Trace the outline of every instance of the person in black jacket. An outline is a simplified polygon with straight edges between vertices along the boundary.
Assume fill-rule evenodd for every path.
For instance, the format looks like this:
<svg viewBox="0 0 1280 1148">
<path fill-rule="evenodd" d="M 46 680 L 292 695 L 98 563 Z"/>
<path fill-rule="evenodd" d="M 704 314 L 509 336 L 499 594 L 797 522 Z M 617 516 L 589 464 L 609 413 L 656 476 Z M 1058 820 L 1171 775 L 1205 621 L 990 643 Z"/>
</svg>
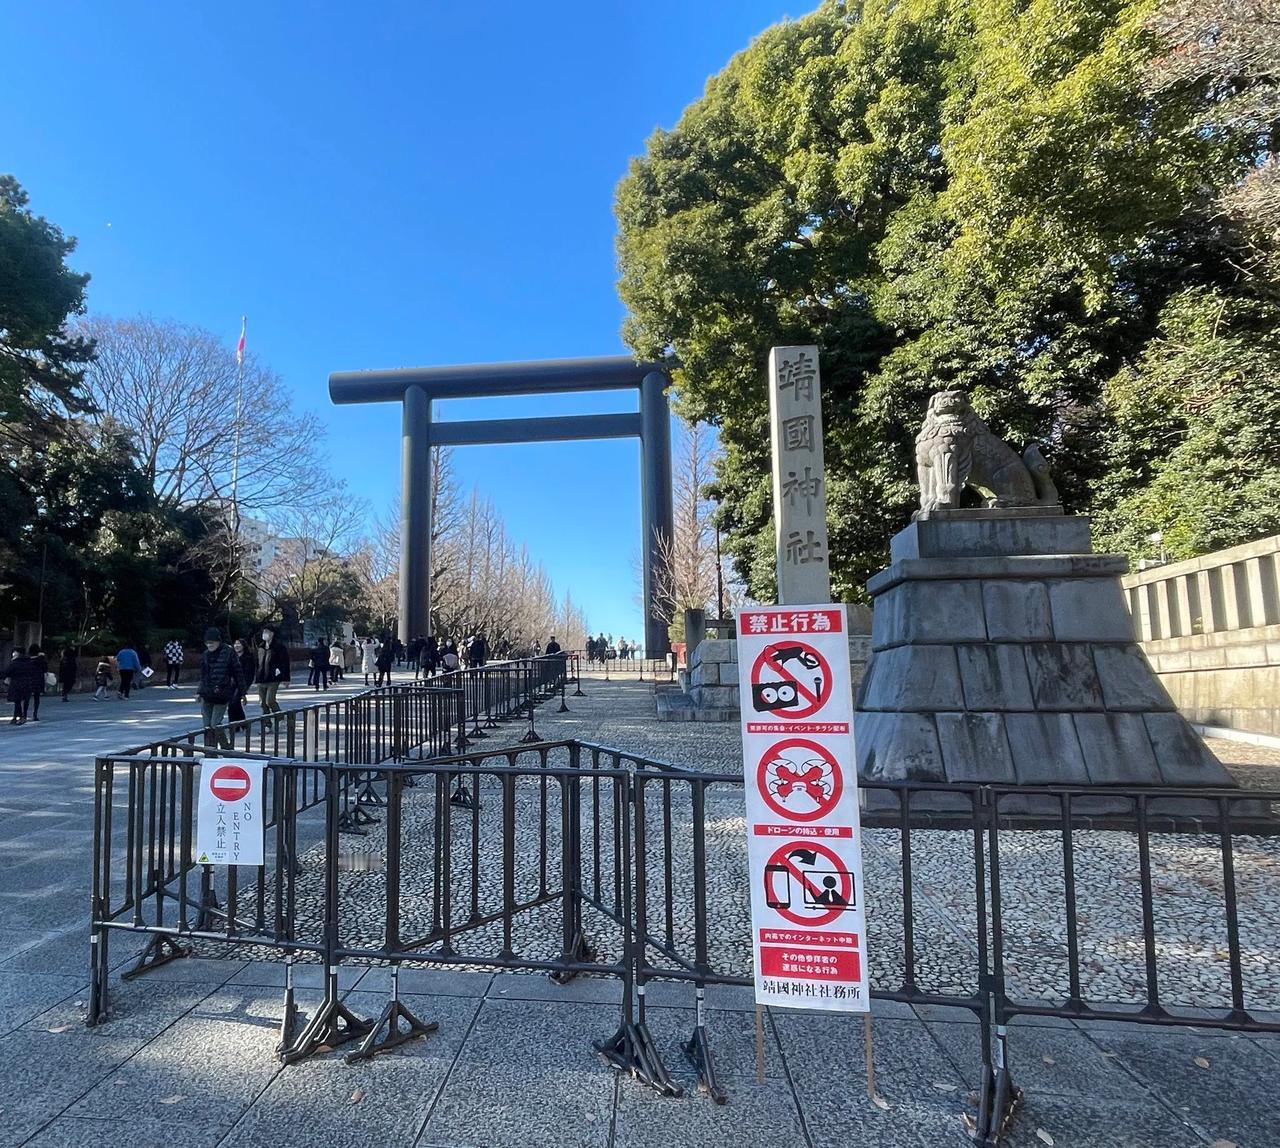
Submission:
<svg viewBox="0 0 1280 1148">
<path fill-rule="evenodd" d="M 291 664 L 289 650 L 272 624 L 263 624 L 257 650 L 257 664 L 255 672 L 259 701 L 264 714 L 277 713 L 282 711 L 277 699 L 277 692 L 281 685 L 287 685 L 291 679 Z"/>
<path fill-rule="evenodd" d="M 29 703 L 32 691 L 33 665 L 31 657 L 20 649 L 14 649 L 10 663 L 5 672 L 4 676 L 8 683 L 7 698 L 15 707 L 9 724 L 21 725 L 26 723 Z"/>
<path fill-rule="evenodd" d="M 310 683 L 317 691 L 329 689 L 329 667 L 330 653 L 327 640 L 320 638 L 309 652 L 309 658 L 311 665 Z"/>
<path fill-rule="evenodd" d="M 378 650 L 375 663 L 377 668 L 375 679 L 375 687 L 390 683 L 390 678 L 393 659 L 393 646 L 390 640 L 384 638 L 381 646 Z"/>
<path fill-rule="evenodd" d="M 219 629 L 211 626 L 205 633 L 206 652 L 201 656 L 200 681 L 197 693 L 201 704 L 202 718 L 205 728 L 215 728 L 219 744 L 224 748 L 231 749 L 230 739 L 222 727 L 228 706 L 232 699 L 241 695 L 244 689 L 243 675 L 240 662 L 234 651 L 224 643 Z"/>
<path fill-rule="evenodd" d="M 244 709 L 244 705 L 249 687 L 253 684 L 256 667 L 256 657 L 246 640 L 238 638 L 233 641 L 233 650 L 240 664 L 243 683 L 242 691 L 228 703 L 227 719 L 232 722 L 244 721 L 247 717 Z"/>
<path fill-rule="evenodd" d="M 31 680 L 31 689 L 32 710 L 30 719 L 34 724 L 39 722 L 40 701 L 46 687 L 46 675 L 48 671 L 48 662 L 39 644 L 33 644 L 29 647 L 28 654 L 32 661 Z"/>
<path fill-rule="evenodd" d="M 76 686 L 78 678 L 78 660 L 75 650 L 70 646 L 66 646 L 63 651 L 60 659 L 58 673 L 62 701 L 66 703 L 69 699 L 69 692 Z"/>
</svg>

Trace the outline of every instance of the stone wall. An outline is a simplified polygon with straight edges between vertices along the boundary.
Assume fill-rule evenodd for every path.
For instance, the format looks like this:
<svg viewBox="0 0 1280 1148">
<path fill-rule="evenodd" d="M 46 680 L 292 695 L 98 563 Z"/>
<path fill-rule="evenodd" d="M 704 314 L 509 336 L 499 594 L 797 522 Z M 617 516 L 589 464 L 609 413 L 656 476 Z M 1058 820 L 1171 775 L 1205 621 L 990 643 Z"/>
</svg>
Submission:
<svg viewBox="0 0 1280 1148">
<path fill-rule="evenodd" d="M 1182 713 L 1194 723 L 1280 736 L 1280 536 L 1274 536 L 1187 561 L 1129 575 L 1122 581 L 1137 636 L 1150 663 Z"/>
</svg>

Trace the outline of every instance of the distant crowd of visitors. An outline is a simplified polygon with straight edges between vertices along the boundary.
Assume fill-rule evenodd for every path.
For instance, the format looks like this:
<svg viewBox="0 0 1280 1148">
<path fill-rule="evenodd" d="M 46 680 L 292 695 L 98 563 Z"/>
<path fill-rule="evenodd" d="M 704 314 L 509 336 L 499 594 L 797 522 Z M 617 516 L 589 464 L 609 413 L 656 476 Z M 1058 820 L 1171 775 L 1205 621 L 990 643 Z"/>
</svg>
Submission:
<svg viewBox="0 0 1280 1148">
<path fill-rule="evenodd" d="M 277 692 L 291 682 L 292 656 L 273 623 L 261 626 L 256 638 L 234 638 L 229 645 L 218 627 L 206 629 L 196 692 L 205 728 L 246 719 L 245 704 L 253 687 L 263 714 L 281 712 Z M 366 687 L 389 684 L 393 667 L 407 664 L 417 679 L 486 665 L 491 655 L 484 635 L 473 634 L 458 642 L 433 635 L 412 639 L 407 645 L 392 637 L 339 640 L 321 639 L 308 652 L 308 683 L 317 693 L 344 679 L 347 673 L 362 673 Z M 17 726 L 39 721 L 40 701 L 45 692 L 59 689 L 64 703 L 78 683 L 79 667 L 75 649 L 64 647 L 55 674 L 39 644 L 32 644 L 27 650 L 15 649 L 2 677 L 14 710 L 9 724 Z M 116 698 L 125 702 L 155 674 L 149 649 L 126 642 L 115 656 L 98 659 L 93 676 L 94 700 L 103 702 L 114 684 Z M 186 654 L 181 642 L 173 639 L 164 645 L 165 688 L 178 691 Z M 524 653 L 503 637 L 497 642 L 496 655 L 502 660 Z M 553 634 L 545 646 L 546 655 L 563 652 Z M 536 641 L 527 652 L 539 657 L 545 650 Z"/>
<path fill-rule="evenodd" d="M 619 638 L 615 647 L 612 637 L 602 633 L 596 637 L 587 637 L 586 654 L 589 663 L 610 661 L 615 659 L 622 660 L 631 660 L 640 656 L 640 648 L 638 643 Z"/>
</svg>

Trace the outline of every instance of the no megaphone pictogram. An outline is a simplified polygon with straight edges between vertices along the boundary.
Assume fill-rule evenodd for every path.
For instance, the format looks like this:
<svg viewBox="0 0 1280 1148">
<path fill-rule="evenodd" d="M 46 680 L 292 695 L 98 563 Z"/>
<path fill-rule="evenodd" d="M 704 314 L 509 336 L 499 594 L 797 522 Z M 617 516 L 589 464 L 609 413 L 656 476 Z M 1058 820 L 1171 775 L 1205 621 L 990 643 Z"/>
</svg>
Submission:
<svg viewBox="0 0 1280 1148">
<path fill-rule="evenodd" d="M 831 751 L 814 741 L 800 738 L 790 738 L 771 745 L 760 758 L 756 773 L 756 783 L 761 796 L 770 810 L 788 821 L 811 822 L 824 817 L 835 809 L 839 802 L 844 784 L 841 765 Z"/>
<path fill-rule="evenodd" d="M 771 643 L 759 653 L 751 668 L 751 704 L 754 711 L 787 720 L 802 720 L 816 714 L 831 698 L 833 685 L 832 671 L 826 657 L 812 645 L 792 638 Z"/>
</svg>

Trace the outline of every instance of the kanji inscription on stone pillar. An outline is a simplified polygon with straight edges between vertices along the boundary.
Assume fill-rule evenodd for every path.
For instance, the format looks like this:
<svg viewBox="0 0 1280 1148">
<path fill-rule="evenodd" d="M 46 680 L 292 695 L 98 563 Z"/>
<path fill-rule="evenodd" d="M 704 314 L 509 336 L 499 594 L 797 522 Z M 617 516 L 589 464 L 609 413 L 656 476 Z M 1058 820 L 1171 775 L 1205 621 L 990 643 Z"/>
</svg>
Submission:
<svg viewBox="0 0 1280 1148">
<path fill-rule="evenodd" d="M 830 600 L 828 539 L 818 347 L 814 346 L 772 347 L 769 358 L 769 389 L 774 519 L 777 567 L 778 603 L 782 605 L 826 603 Z"/>
</svg>

